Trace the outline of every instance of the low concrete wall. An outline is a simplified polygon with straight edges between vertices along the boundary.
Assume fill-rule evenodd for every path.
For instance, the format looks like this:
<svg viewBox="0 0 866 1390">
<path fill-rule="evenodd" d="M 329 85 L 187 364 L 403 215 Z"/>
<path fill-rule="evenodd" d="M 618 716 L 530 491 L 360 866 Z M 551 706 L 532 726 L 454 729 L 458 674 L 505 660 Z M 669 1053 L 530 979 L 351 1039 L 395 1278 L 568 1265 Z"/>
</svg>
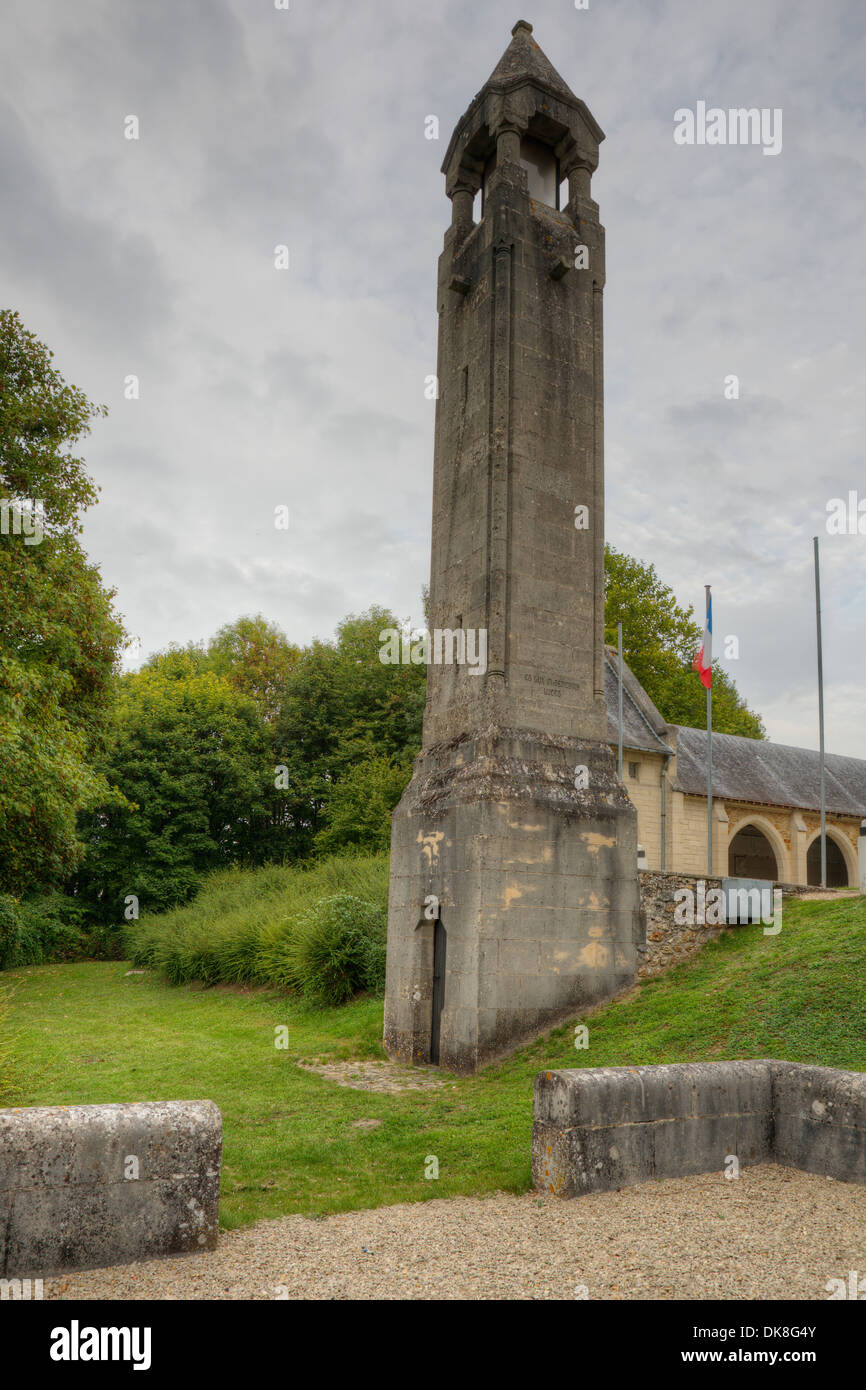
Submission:
<svg viewBox="0 0 866 1390">
<path fill-rule="evenodd" d="M 46 1275 L 76 1268 L 90 1268 L 216 1247 L 221 1151 L 221 1113 L 210 1100 L 0 1110 L 0 1276 Z"/>
<path fill-rule="evenodd" d="M 777 1162 L 837 1179 L 866 1185 L 866 1074 L 837 1069 L 781 1062 L 775 1064 L 775 1149 Z"/>
<path fill-rule="evenodd" d="M 532 1159 L 534 1187 L 565 1197 L 613 1189 L 652 1179 L 723 1170 L 728 1155 L 735 1155 L 742 1165 L 775 1162 L 866 1185 L 866 1074 L 765 1059 L 625 1068 L 590 1068 L 539 1073 L 535 1083 Z"/>
</svg>

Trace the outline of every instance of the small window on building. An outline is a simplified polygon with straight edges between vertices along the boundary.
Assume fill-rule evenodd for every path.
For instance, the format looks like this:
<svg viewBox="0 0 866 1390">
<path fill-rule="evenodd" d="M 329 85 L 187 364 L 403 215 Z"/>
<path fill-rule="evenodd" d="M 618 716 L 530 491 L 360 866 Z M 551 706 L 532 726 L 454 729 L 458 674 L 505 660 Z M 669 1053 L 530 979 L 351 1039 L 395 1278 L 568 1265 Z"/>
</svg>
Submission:
<svg viewBox="0 0 866 1390">
<path fill-rule="evenodd" d="M 628 764 L 628 774 L 631 779 L 635 781 L 639 779 L 639 763 L 631 761 Z"/>
<path fill-rule="evenodd" d="M 473 207 L 473 221 L 477 224 L 483 218 L 483 188 L 479 188 L 474 198 Z"/>
</svg>

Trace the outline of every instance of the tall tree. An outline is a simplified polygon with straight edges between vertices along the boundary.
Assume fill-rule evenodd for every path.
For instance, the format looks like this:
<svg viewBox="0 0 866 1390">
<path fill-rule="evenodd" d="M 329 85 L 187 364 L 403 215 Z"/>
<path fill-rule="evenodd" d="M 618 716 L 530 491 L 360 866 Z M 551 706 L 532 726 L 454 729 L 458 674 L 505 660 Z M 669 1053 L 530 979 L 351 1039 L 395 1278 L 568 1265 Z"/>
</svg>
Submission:
<svg viewBox="0 0 866 1390">
<path fill-rule="evenodd" d="M 360 763 L 383 758 L 392 764 L 409 764 L 420 747 L 427 673 L 423 665 L 382 663 L 380 633 L 400 626 L 388 610 L 376 606 L 359 616 L 348 616 L 338 627 L 334 643 L 315 641 L 301 653 L 288 682 L 287 693 L 275 723 L 275 750 L 278 761 L 287 767 L 286 809 L 292 828 L 293 853 L 307 853 L 327 819 L 323 811 L 336 786 Z M 385 779 L 391 795 L 393 778 Z"/>
<path fill-rule="evenodd" d="M 237 689 L 253 698 L 270 721 L 275 718 L 287 691 L 290 675 L 300 657 L 299 649 L 291 644 L 277 625 L 269 622 L 260 614 L 253 617 L 243 617 L 222 627 L 208 644 L 207 653 L 211 669 L 223 676 Z"/>
<path fill-rule="evenodd" d="M 647 565 L 606 545 L 605 556 L 605 641 L 616 646 L 618 622 L 623 624 L 623 653 L 626 661 L 667 722 L 698 728 L 706 728 L 706 691 L 692 668 L 692 659 L 702 640 L 702 627 L 695 621 L 693 609 L 680 607 L 672 590 L 660 580 L 653 565 Z M 761 718 L 749 709 L 729 674 L 714 660 L 713 665 L 713 726 L 715 731 L 760 739 L 767 737 Z"/>
<path fill-rule="evenodd" d="M 172 651 L 143 670 L 120 678 L 115 732 L 105 756 L 105 775 L 121 785 L 132 806 L 101 806 L 83 818 L 89 852 L 73 886 L 98 920 L 108 925 L 123 923 L 126 897 L 135 895 L 141 909 L 158 910 L 183 901 L 194 891 L 205 872 L 231 864 L 258 864 L 280 855 L 271 835 L 277 796 L 270 730 L 254 700 L 208 669 L 197 670 L 194 659 Z"/>
<path fill-rule="evenodd" d="M 123 801 L 92 764 L 104 737 L 123 629 L 97 568 L 88 563 L 78 541 L 82 512 L 96 500 L 97 490 L 75 450 L 95 417 L 106 414 L 105 407 L 92 405 L 78 388 L 68 385 L 52 364 L 53 354 L 23 326 L 17 313 L 3 310 L 0 314 L 0 806 L 0 889 L 16 895 L 57 882 L 79 863 L 84 849 L 75 827 L 78 813 L 101 802 Z"/>
<path fill-rule="evenodd" d="M 407 756 L 402 762 L 372 754 L 354 764 L 342 779 L 334 784 L 322 810 L 323 829 L 316 835 L 315 848 L 319 854 L 328 854 L 351 848 L 375 853 L 389 850 L 391 834 L 391 815 L 411 776 L 412 760 Z"/>
</svg>

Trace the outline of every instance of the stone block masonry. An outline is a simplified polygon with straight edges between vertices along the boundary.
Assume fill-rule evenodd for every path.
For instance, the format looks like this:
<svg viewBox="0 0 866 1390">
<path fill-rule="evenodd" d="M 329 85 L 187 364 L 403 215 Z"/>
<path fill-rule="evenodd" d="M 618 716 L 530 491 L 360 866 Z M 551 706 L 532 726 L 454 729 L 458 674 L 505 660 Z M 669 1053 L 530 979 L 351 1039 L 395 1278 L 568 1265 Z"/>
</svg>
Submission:
<svg viewBox="0 0 866 1390">
<path fill-rule="evenodd" d="M 150 1258 L 215 1248 L 217 1240 L 222 1131 L 220 1110 L 211 1102 L 202 1100 L 0 1110 L 0 1276 L 43 1276 L 74 1269 L 93 1268 Z"/>
<path fill-rule="evenodd" d="M 592 1068 L 539 1073 L 535 1083 L 532 1163 L 534 1188 L 564 1197 L 614 1189 L 653 1179 L 723 1171 L 731 1155 L 743 1166 L 774 1162 L 866 1186 L 866 1074 L 765 1059 L 623 1068 Z"/>
<path fill-rule="evenodd" d="M 695 923 L 677 923 L 675 919 L 676 893 L 685 887 L 696 893 L 698 883 L 702 878 L 707 891 L 721 888 L 722 879 L 660 871 L 644 870 L 639 873 L 640 901 L 646 925 L 646 939 L 639 952 L 640 962 L 637 973 L 639 978 L 650 978 L 660 975 L 668 968 L 690 958 L 709 940 L 718 936 L 724 927 Z"/>
<path fill-rule="evenodd" d="M 487 632 L 487 661 L 483 674 L 456 663 L 430 665 L 421 752 L 392 822 L 384 1044 L 393 1060 L 469 1073 L 635 980 L 642 937 L 637 876 L 637 821 L 607 745 L 604 661 L 603 287 L 605 282 L 604 231 L 590 187 L 604 131 L 542 53 L 529 24 L 520 20 L 504 55 L 455 128 L 442 166 L 452 213 L 438 267 L 439 324 L 429 616 L 432 630 Z M 482 192 L 480 219 L 473 221 L 473 199 Z"/>
<path fill-rule="evenodd" d="M 707 894 L 722 887 L 722 879 L 705 875 L 665 871 L 643 870 L 639 874 L 641 912 L 646 924 L 645 940 L 638 947 L 639 964 L 637 974 L 639 978 L 652 978 L 692 957 L 708 941 L 729 930 L 738 931 L 749 929 L 735 925 L 718 926 L 695 922 L 678 923 L 675 919 L 676 893 L 685 888 L 696 894 L 698 882 L 703 882 Z M 815 891 L 803 885 L 779 884 L 785 899 Z"/>
<path fill-rule="evenodd" d="M 416 761 L 416 773 L 395 814 L 392 845 L 384 1044 L 393 1059 L 405 1063 L 438 1062 L 449 1070 L 468 1073 L 589 1006 L 618 992 L 633 982 L 641 936 L 637 897 L 636 828 L 624 793 L 617 783 L 613 758 L 606 746 L 494 727 L 431 749 Z M 445 937 L 446 988 L 436 1030 L 433 1024 L 436 1007 L 436 935 L 439 928 Z M 583 762 L 593 769 L 589 790 L 574 789 L 574 766 Z M 434 902 L 438 922 L 424 914 L 428 902 Z M 440 1039 L 440 1055 L 433 1056 L 433 1037 Z"/>
</svg>

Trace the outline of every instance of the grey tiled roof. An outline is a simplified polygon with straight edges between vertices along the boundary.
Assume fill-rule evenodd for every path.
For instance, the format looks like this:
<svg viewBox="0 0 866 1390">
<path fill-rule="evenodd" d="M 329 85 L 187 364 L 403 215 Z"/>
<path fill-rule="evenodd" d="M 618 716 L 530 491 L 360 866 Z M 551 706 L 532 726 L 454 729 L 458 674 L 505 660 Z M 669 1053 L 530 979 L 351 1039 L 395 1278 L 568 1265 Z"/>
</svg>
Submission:
<svg viewBox="0 0 866 1390">
<path fill-rule="evenodd" d="M 817 751 L 714 732 L 712 741 L 713 759 L 713 793 L 716 797 L 816 811 L 820 805 L 820 757 Z M 838 755 L 826 754 L 826 810 L 866 817 L 866 761 Z M 706 731 L 676 726 L 677 755 L 677 784 L 683 792 L 706 795 Z"/>
<path fill-rule="evenodd" d="M 715 797 L 806 810 L 820 809 L 820 760 L 818 751 L 718 733 L 713 733 L 713 793 Z M 623 740 L 625 748 L 662 754 L 677 751 L 677 787 L 684 793 L 706 795 L 706 730 L 667 724 L 625 662 L 623 672 Z M 827 811 L 866 818 L 866 761 L 828 753 L 825 757 Z M 605 646 L 605 690 L 609 744 L 617 745 L 618 657 L 615 648 Z"/>
<path fill-rule="evenodd" d="M 667 725 L 639 682 L 624 661 L 623 666 L 623 747 L 660 753 L 674 752 L 666 737 Z M 618 656 L 614 649 L 605 647 L 605 692 L 609 743 L 616 745 L 618 741 Z"/>
</svg>

